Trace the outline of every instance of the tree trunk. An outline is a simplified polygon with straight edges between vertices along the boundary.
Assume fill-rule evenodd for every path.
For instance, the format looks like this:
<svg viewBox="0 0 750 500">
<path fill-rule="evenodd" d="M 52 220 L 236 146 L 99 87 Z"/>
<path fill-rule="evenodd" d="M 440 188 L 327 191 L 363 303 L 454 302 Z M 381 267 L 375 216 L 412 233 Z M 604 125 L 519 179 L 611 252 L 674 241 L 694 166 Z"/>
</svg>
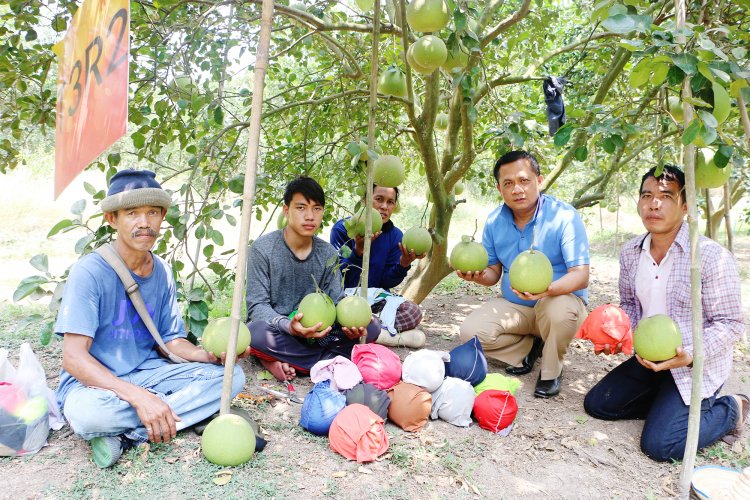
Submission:
<svg viewBox="0 0 750 500">
<path fill-rule="evenodd" d="M 422 302 L 437 284 L 445 277 L 452 272 L 448 262 L 445 242 L 441 248 L 433 247 L 433 253 L 426 257 L 420 260 L 414 274 L 407 281 L 402 291 L 403 295 L 410 300 L 418 304 Z"/>
</svg>

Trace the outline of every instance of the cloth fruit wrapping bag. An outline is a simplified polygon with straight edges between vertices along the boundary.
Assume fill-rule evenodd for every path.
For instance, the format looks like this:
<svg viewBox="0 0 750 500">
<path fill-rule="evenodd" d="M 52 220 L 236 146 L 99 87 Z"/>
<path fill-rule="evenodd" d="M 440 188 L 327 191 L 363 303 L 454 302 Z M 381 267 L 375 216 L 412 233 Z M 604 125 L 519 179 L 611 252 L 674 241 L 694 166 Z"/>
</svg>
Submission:
<svg viewBox="0 0 750 500">
<path fill-rule="evenodd" d="M 480 427 L 503 436 L 507 436 L 512 429 L 513 423 L 518 411 L 518 407 L 515 397 L 509 392 L 490 389 L 484 391 L 475 399 L 474 408 L 474 415 Z"/>
<path fill-rule="evenodd" d="M 468 381 L 473 386 L 475 386 L 484 380 L 488 370 L 487 362 L 479 339 L 476 336 L 461 345 L 456 347 L 449 352 L 450 357 L 450 361 L 445 363 L 445 373 L 446 377 L 454 377 Z"/>
<path fill-rule="evenodd" d="M 348 359 L 342 356 L 337 356 L 332 359 L 322 360 L 313 365 L 310 371 L 310 378 L 313 383 L 317 383 L 326 380 L 331 380 L 331 388 L 341 391 L 351 388 L 362 381 L 362 376 L 357 366 Z"/>
<path fill-rule="evenodd" d="M 443 383 L 436 391 L 432 393 L 432 402 L 431 419 L 439 418 L 453 425 L 461 427 L 466 427 L 470 426 L 472 422 L 471 415 L 473 409 L 475 398 L 474 389 L 469 382 L 459 378 L 450 377 L 446 377 Z"/>
<path fill-rule="evenodd" d="M 406 431 L 413 432 L 419 431 L 427 422 L 432 408 L 432 398 L 431 394 L 421 387 L 405 382 L 400 382 L 388 391 L 391 402 L 388 412 L 388 418 L 394 423 Z"/>
<path fill-rule="evenodd" d="M 603 351 L 605 345 L 610 345 L 610 354 L 613 354 L 617 344 L 622 343 L 622 352 L 629 355 L 633 353 L 633 334 L 629 317 L 621 308 L 611 304 L 605 304 L 594 309 L 584 321 L 576 334 L 576 338 L 590 340 L 594 344 L 595 352 Z"/>
<path fill-rule="evenodd" d="M 445 376 L 445 362 L 450 361 L 450 355 L 444 351 L 438 351 L 426 349 L 421 349 L 411 353 L 404 360 L 402 371 L 402 381 L 422 387 L 429 392 L 434 392 L 442 383 Z"/>
<path fill-rule="evenodd" d="M 352 388 L 344 392 L 347 405 L 356 404 L 361 404 L 366 406 L 385 421 L 387 419 L 388 411 L 391 401 L 386 392 L 373 385 L 362 382 Z"/>
<path fill-rule="evenodd" d="M 0 456 L 20 456 L 38 452 L 46 443 L 50 428 L 57 430 L 65 424 L 57 404 L 54 392 L 47 385 L 47 380 L 44 370 L 35 355 L 29 343 L 23 343 L 20 348 L 18 365 L 17 369 L 9 362 L 7 349 L 0 349 Z"/>
<path fill-rule="evenodd" d="M 491 389 L 507 391 L 514 395 L 515 395 L 518 389 L 522 384 L 519 379 L 512 377 L 505 376 L 499 373 L 489 373 L 483 381 L 474 387 L 474 391 L 477 396 L 486 390 Z"/>
<path fill-rule="evenodd" d="M 387 450 L 389 445 L 388 438 L 384 428 L 384 420 L 365 406 L 355 403 L 344 408 L 336 417 L 331 425 L 329 433 L 329 445 L 334 451 L 351 460 L 355 460 L 360 463 L 373 461 Z"/>
<path fill-rule="evenodd" d="M 300 421 L 300 425 L 307 430 L 317 435 L 327 435 L 332 422 L 336 416 L 346 405 L 346 399 L 343 394 L 331 388 L 331 384 L 329 380 L 325 380 L 314 385 L 312 389 L 305 397 L 301 411 Z"/>
<path fill-rule="evenodd" d="M 386 390 L 391 388 L 401 380 L 402 372 L 401 361 L 396 353 L 385 346 L 378 344 L 356 344 L 352 350 L 352 362 L 357 366 L 364 382 L 371 384 L 379 389 Z"/>
</svg>

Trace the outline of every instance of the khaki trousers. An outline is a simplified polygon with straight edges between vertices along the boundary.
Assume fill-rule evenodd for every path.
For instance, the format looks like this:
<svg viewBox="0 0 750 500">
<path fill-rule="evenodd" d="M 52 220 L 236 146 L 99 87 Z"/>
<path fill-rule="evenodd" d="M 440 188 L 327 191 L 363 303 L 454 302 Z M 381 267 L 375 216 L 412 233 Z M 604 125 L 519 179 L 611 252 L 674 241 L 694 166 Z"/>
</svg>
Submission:
<svg viewBox="0 0 750 500">
<path fill-rule="evenodd" d="M 542 355 L 541 380 L 550 380 L 560 376 L 562 369 L 562 362 L 568 346 L 588 313 L 582 299 L 572 294 L 542 298 L 532 307 L 515 304 L 501 297 L 492 299 L 488 301 L 468 316 L 460 327 L 460 337 L 462 342 L 466 342 L 475 336 L 479 338 L 486 356 L 514 366 L 520 366 L 524 358 L 531 350 L 534 336 L 539 337 L 545 342 Z"/>
</svg>

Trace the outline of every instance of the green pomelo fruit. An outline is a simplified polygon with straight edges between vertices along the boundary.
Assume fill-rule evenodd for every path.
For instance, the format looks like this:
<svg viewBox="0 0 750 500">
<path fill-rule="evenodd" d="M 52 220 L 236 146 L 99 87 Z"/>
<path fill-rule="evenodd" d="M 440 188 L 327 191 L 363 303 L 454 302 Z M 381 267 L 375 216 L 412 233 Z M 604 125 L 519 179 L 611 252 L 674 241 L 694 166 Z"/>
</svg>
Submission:
<svg viewBox="0 0 750 500">
<path fill-rule="evenodd" d="M 669 316 L 659 314 L 644 319 L 639 322 L 633 334 L 633 345 L 636 353 L 644 359 L 654 362 L 658 362 L 670 359 L 676 356 L 676 348 L 682 346 L 682 335 L 678 326 Z"/>
<path fill-rule="evenodd" d="M 365 236 L 365 213 L 362 208 L 358 212 L 344 223 L 347 230 L 347 233 L 350 238 L 354 238 L 356 236 Z M 382 229 L 383 222 L 379 212 L 375 209 L 371 207 L 372 214 L 371 229 L 373 235 Z"/>
<path fill-rule="evenodd" d="M 201 447 L 204 457 L 212 463 L 223 466 L 235 466 L 240 465 L 250 460 L 255 450 L 256 440 L 252 426 L 246 420 L 240 416 L 229 413 L 221 415 L 211 421 L 206 427 L 201 438 Z"/>
<path fill-rule="evenodd" d="M 684 116 L 682 104 L 678 96 L 670 96 L 667 98 L 668 104 L 668 111 L 677 122 L 682 123 Z"/>
<path fill-rule="evenodd" d="M 425 67 L 420 65 L 414 60 L 413 53 L 414 43 L 412 43 L 407 50 L 406 58 L 409 65 L 414 71 L 423 75 L 428 75 L 433 73 L 436 69 L 436 67 Z"/>
<path fill-rule="evenodd" d="M 414 31 L 423 32 L 436 32 L 447 26 L 450 20 L 450 14 L 448 6 L 444 0 L 412 0 L 406 8 L 406 19 L 408 24 Z"/>
<path fill-rule="evenodd" d="M 372 172 L 374 183 L 379 186 L 393 188 L 398 186 L 404 181 L 405 175 L 405 171 L 403 163 L 399 157 L 392 155 L 381 155 L 373 162 L 373 172 Z"/>
<path fill-rule="evenodd" d="M 447 49 L 444 42 L 436 36 L 432 35 L 427 35 L 420 38 L 414 42 L 413 57 L 414 61 L 420 66 L 424 68 L 436 68 L 440 66 L 446 61 L 447 55 Z"/>
<path fill-rule="evenodd" d="M 427 253 L 432 247 L 432 239 L 428 230 L 422 227 L 412 227 L 403 234 L 402 243 L 408 251 L 412 251 L 417 255 L 422 255 Z"/>
<path fill-rule="evenodd" d="M 449 72 L 453 71 L 455 69 L 463 69 L 468 63 L 469 58 L 469 54 L 463 50 L 459 46 L 455 46 L 454 48 L 448 51 L 446 61 L 440 66 L 444 69 Z"/>
<path fill-rule="evenodd" d="M 226 351 L 228 343 L 231 326 L 231 317 L 225 317 L 211 320 L 206 327 L 201 338 L 201 343 L 206 351 L 213 353 L 215 356 L 220 357 L 222 353 Z M 238 355 L 243 353 L 250 344 L 251 337 L 249 329 L 244 322 L 240 321 L 239 326 L 236 352 Z"/>
<path fill-rule="evenodd" d="M 282 230 L 280 229 L 284 229 L 288 225 L 288 220 L 286 216 L 282 211 L 277 217 L 277 229 Z"/>
<path fill-rule="evenodd" d="M 46 396 L 42 395 L 38 395 L 28 399 L 16 407 L 15 411 L 13 413 L 14 416 L 23 420 L 25 424 L 29 425 L 37 421 L 48 413 L 48 404 Z"/>
<path fill-rule="evenodd" d="M 364 12 L 366 12 L 372 10 L 374 6 L 374 0 L 356 0 L 356 3 L 359 8 Z"/>
<path fill-rule="evenodd" d="M 402 97 L 406 97 L 407 93 L 407 87 L 405 75 L 403 73 L 398 67 L 391 66 L 379 77 L 378 86 L 378 91 L 384 95 L 388 95 Z"/>
<path fill-rule="evenodd" d="M 444 130 L 447 128 L 448 124 L 449 116 L 445 113 L 439 113 L 436 117 L 435 124 L 435 128 L 439 130 Z"/>
<path fill-rule="evenodd" d="M 463 236 L 462 241 L 453 248 L 450 255 L 450 263 L 451 267 L 464 273 L 472 271 L 482 271 L 488 266 L 488 255 L 482 244 L 474 241 L 470 236 Z"/>
<path fill-rule="evenodd" d="M 350 328 L 355 328 L 366 327 L 370 322 L 372 318 L 372 311 L 368 301 L 359 296 L 347 296 L 340 301 L 336 306 L 336 314 L 337 322 L 342 326 Z"/>
<path fill-rule="evenodd" d="M 708 148 L 703 148 L 698 151 L 695 169 L 695 182 L 696 188 L 702 189 L 717 188 L 722 187 L 729 179 L 731 172 L 731 168 L 729 164 L 722 168 L 718 167 L 713 160 L 714 155 L 714 151 Z"/>
<path fill-rule="evenodd" d="M 322 331 L 335 323 L 336 315 L 336 307 L 330 297 L 326 294 L 322 292 L 312 292 L 304 297 L 300 303 L 298 309 L 298 313 L 303 313 L 303 317 L 300 319 L 300 323 L 306 328 L 312 327 L 319 323 L 323 323 L 316 331 Z"/>
<path fill-rule="evenodd" d="M 528 292 L 534 294 L 538 294 L 547 290 L 553 278 L 553 271 L 552 266 L 548 258 L 541 252 L 537 250 L 527 250 L 516 256 L 509 269 L 509 276 L 510 284 L 512 288 L 521 292 Z"/>
<path fill-rule="evenodd" d="M 455 195 L 461 195 L 464 191 L 465 187 L 463 182 L 462 181 L 458 181 L 454 186 L 454 187 L 453 191 Z"/>
<path fill-rule="evenodd" d="M 731 102 L 730 97 L 727 91 L 720 83 L 714 82 L 712 85 L 714 100 L 714 105 L 712 113 L 719 124 L 723 123 L 728 118 L 731 108 Z"/>
</svg>

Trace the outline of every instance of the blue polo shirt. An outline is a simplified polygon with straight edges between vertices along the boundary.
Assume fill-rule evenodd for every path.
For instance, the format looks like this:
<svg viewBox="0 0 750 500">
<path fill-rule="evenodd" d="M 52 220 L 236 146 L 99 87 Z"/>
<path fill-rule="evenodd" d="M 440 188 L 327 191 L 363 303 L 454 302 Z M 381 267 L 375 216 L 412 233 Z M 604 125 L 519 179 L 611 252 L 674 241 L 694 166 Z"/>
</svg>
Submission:
<svg viewBox="0 0 750 500">
<path fill-rule="evenodd" d="M 527 223 L 522 232 L 515 223 L 512 212 L 504 203 L 490 213 L 485 223 L 482 240 L 489 257 L 489 265 L 501 263 L 503 270 L 501 285 L 502 294 L 505 299 L 520 305 L 533 306 L 537 301 L 528 301 L 520 299 L 511 289 L 509 281 L 509 268 L 516 256 L 531 247 L 533 239 L 534 249 L 539 250 L 545 254 L 552 263 L 554 281 L 566 274 L 569 268 L 589 264 L 590 260 L 588 239 L 582 219 L 574 207 L 549 195 L 541 194 L 533 220 Z M 588 303 L 587 288 L 572 292 Z"/>
</svg>

